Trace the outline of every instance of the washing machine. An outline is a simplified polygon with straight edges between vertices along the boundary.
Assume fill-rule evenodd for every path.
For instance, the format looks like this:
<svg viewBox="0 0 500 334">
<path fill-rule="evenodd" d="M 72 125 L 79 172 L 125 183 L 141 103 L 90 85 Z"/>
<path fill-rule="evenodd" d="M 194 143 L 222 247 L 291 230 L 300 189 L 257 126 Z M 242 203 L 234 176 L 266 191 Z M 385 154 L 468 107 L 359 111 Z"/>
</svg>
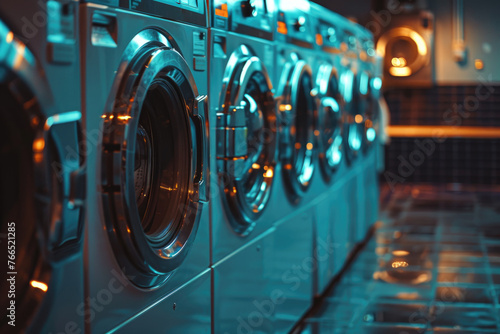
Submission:
<svg viewBox="0 0 500 334">
<path fill-rule="evenodd" d="M 317 50 L 315 38 L 313 20 L 309 17 L 310 7 L 310 2 L 302 1 L 278 1 L 277 29 L 276 40 L 276 62 L 277 102 L 280 118 L 280 171 L 283 188 L 279 190 L 284 194 L 283 198 L 288 198 L 290 203 L 295 206 L 309 193 L 315 173 L 318 168 L 316 163 L 317 147 L 315 147 L 315 132 L 317 128 L 317 102 L 315 94 L 315 74 L 313 70 L 317 62 Z"/>
<path fill-rule="evenodd" d="M 321 174 L 325 183 L 330 184 L 334 183 L 338 176 L 342 174 L 343 160 L 344 154 L 343 143 L 344 99 L 341 93 L 340 86 L 340 76 L 342 73 L 342 67 L 341 63 L 342 57 L 341 45 L 342 39 L 342 32 L 338 24 L 344 20 L 340 15 L 329 11 L 325 8 L 315 3 L 311 3 L 311 13 L 315 21 L 316 30 L 315 34 L 317 43 L 322 56 L 317 66 L 315 86 L 317 91 L 318 107 L 318 124 L 317 141 L 319 164 Z"/>
<path fill-rule="evenodd" d="M 272 42 L 273 34 L 274 7 L 272 1 L 262 2 L 215 1 L 211 4 L 212 22 L 213 26 L 210 30 L 210 127 L 211 163 L 214 167 L 212 174 L 211 200 L 212 218 L 212 262 L 216 263 L 271 227 L 272 223 L 267 216 L 267 209 L 274 185 L 277 154 L 277 116 L 275 107 L 272 74 L 274 55 Z"/>
<path fill-rule="evenodd" d="M 254 301 L 264 301 L 269 298 L 270 286 L 267 282 L 273 269 L 272 248 L 274 235 L 272 213 L 277 208 L 269 207 L 274 195 L 278 146 L 278 121 L 275 103 L 274 72 L 274 50 L 273 46 L 275 13 L 274 1 L 209 1 L 211 18 L 210 39 L 210 84 L 209 88 L 210 106 L 210 149 L 213 153 L 211 159 L 212 170 L 210 195 L 212 255 L 214 294 L 214 333 L 236 332 L 240 326 L 249 326 L 257 332 L 271 332 L 273 312 L 263 319 L 263 324 L 257 328 L 241 321 L 248 322 L 247 317 L 255 311 Z"/>
<path fill-rule="evenodd" d="M 314 294 L 318 295 L 322 293 L 335 275 L 339 271 L 347 256 L 348 238 L 347 203 L 341 202 L 346 199 L 342 191 L 349 174 L 344 158 L 343 132 L 344 128 L 344 110 L 345 104 L 340 87 L 340 76 L 343 72 L 342 67 L 343 52 L 340 47 L 343 40 L 343 32 L 342 25 L 345 19 L 341 16 L 328 10 L 317 4 L 311 2 L 311 14 L 315 22 L 315 38 L 322 56 L 317 68 L 316 85 L 318 104 L 318 132 L 317 141 L 319 166 L 322 178 L 317 178 L 327 186 L 320 195 L 319 201 L 315 206 L 315 232 L 314 251 L 316 263 L 316 270 L 314 286 Z"/>
<path fill-rule="evenodd" d="M 78 19 L 77 3 L 70 1 L 53 1 L 41 2 L 24 0 L 15 2 L 1 2 L 0 7 L 0 95 L 3 102 L 0 111 L 0 119 L 4 127 L 1 136 L 1 158 L 0 185 L 2 202 L 0 206 L 1 232 L 1 253 L 5 262 L 1 285 L 3 317 L 0 323 L 0 332 L 7 333 L 61 332 L 71 330 L 83 329 L 83 317 L 77 312 L 84 301 L 82 238 L 85 174 L 84 169 L 85 157 L 81 148 L 81 106 L 77 23 Z"/>
<path fill-rule="evenodd" d="M 373 148 L 377 138 L 377 131 L 379 118 L 378 101 L 380 95 L 382 84 L 380 63 L 380 58 L 376 53 L 374 45 L 373 36 L 370 31 L 359 25 L 355 25 L 360 48 L 359 53 L 359 107 L 364 117 L 363 151 L 365 155 Z"/>
<path fill-rule="evenodd" d="M 344 101 L 345 116 L 344 123 L 344 149 L 346 161 L 349 166 L 353 166 L 355 161 L 362 151 L 364 134 L 364 114 L 360 107 L 360 78 L 360 58 L 359 60 L 360 47 L 357 34 L 359 29 L 355 23 L 344 18 L 341 25 L 343 40 L 341 44 L 341 48 L 343 52 L 342 67 L 343 69 L 340 80 L 340 87 Z"/>
<path fill-rule="evenodd" d="M 363 159 L 361 159 L 362 170 L 361 175 L 358 181 L 358 191 L 363 195 L 364 209 L 357 229 L 356 240 L 360 241 L 364 239 L 371 225 L 376 221 L 378 214 L 378 191 L 377 152 L 376 148 L 378 144 L 379 119 L 380 115 L 379 108 L 379 100 L 381 92 L 382 82 L 381 74 L 382 74 L 381 58 L 376 54 L 373 39 L 371 32 L 359 25 L 355 25 L 354 27 L 358 41 L 359 49 L 359 65 L 358 69 L 359 75 L 359 108 L 363 117 L 364 130 L 362 152 L 363 150 Z"/>
<path fill-rule="evenodd" d="M 181 3 L 183 15 L 175 21 L 159 17 L 169 8 L 170 2 L 154 2 L 163 10 L 146 15 L 134 7 L 120 8 L 91 3 L 81 4 L 82 80 L 85 93 L 84 104 L 89 172 L 87 186 L 87 226 L 85 236 L 86 286 L 86 301 L 84 315 L 87 331 L 94 333 L 123 331 L 134 332 L 141 330 L 149 332 L 167 331 L 174 333 L 208 333 L 211 327 L 211 287 L 208 194 L 208 138 L 206 98 L 208 81 L 206 52 L 207 48 L 206 2 Z M 189 21 L 191 9 L 196 20 Z M 198 11 L 205 14 L 199 20 Z"/>
<path fill-rule="evenodd" d="M 314 240 L 315 218 L 314 203 L 318 200 L 318 196 L 326 187 L 318 172 L 316 143 L 317 117 L 317 94 L 315 90 L 316 69 L 318 62 L 318 47 L 315 40 L 313 19 L 310 15 L 310 3 L 306 1 L 277 1 L 277 12 L 275 30 L 275 73 L 277 110 L 280 123 L 279 140 L 279 161 L 276 171 L 278 176 L 274 193 L 270 201 L 270 215 L 275 226 L 273 246 L 273 271 L 269 281 L 271 291 L 279 291 L 284 297 L 282 303 L 275 307 L 274 331 L 278 333 L 287 332 L 293 327 L 293 319 L 299 319 L 312 303 L 313 288 L 315 272 L 314 267 Z"/>
</svg>

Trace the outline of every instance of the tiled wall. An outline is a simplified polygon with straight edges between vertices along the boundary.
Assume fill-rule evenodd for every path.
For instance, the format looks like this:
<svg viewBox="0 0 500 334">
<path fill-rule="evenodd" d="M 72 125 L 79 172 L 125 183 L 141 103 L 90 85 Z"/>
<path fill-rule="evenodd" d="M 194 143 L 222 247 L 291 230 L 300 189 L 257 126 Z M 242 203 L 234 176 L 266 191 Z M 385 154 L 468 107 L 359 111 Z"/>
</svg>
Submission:
<svg viewBox="0 0 500 334">
<path fill-rule="evenodd" d="M 423 153 L 418 144 L 425 140 L 421 138 L 391 138 L 391 143 L 386 149 L 386 171 L 381 182 L 404 183 L 420 182 L 427 183 L 496 184 L 500 184 L 500 139 L 448 138 L 444 138 L 442 144 L 433 140 L 435 149 Z M 475 86 L 438 86 L 430 88 L 399 89 L 386 92 L 386 97 L 391 113 L 391 125 L 444 125 L 460 127 L 466 126 L 483 127 L 500 127 L 500 86 L 473 85 Z"/>
<path fill-rule="evenodd" d="M 465 126 L 500 126 L 500 85 L 490 85 L 486 83 L 479 83 L 475 85 L 459 86 L 436 86 L 429 88 L 416 88 L 396 89 L 387 91 L 385 96 L 390 108 L 391 118 L 391 125 L 442 125 Z"/>
</svg>

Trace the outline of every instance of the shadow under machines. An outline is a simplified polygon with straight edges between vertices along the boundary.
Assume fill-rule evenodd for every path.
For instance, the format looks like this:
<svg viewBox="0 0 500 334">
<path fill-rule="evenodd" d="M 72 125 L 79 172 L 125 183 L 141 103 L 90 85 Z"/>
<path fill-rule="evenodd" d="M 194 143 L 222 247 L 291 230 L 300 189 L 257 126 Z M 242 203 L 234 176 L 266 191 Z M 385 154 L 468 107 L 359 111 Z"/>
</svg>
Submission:
<svg viewBox="0 0 500 334">
<path fill-rule="evenodd" d="M 11 125 L 2 134 L 2 181 L 2 253 L 6 261 L 11 258 L 10 238 L 16 230 L 15 266 L 1 274 L 6 280 L 15 277 L 15 297 L 9 298 L 10 284 L 2 284 L 2 304 L 6 310 L 15 299 L 15 328 L 2 318 L 2 332 L 94 333 L 139 331 L 181 333 L 287 332 L 338 272 L 355 243 L 360 241 L 377 216 L 376 164 L 379 127 L 377 100 L 381 83 L 380 68 L 369 32 L 345 19 L 307 1 L 141 1 L 47 1 L 22 0 L 14 4 L 0 4 L 0 92 L 6 104 L 0 111 L 2 122 Z"/>
</svg>

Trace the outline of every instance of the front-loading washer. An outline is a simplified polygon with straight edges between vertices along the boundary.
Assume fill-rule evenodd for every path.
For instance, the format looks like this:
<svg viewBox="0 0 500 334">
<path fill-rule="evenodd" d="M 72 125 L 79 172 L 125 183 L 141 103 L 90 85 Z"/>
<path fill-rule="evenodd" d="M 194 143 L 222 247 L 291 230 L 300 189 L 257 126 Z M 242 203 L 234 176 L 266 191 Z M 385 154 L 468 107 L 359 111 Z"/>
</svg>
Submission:
<svg viewBox="0 0 500 334">
<path fill-rule="evenodd" d="M 274 193 L 271 199 L 271 217 L 276 228 L 272 252 L 274 260 L 274 273 L 270 282 L 270 289 L 282 291 L 285 301 L 275 309 L 275 328 L 277 332 L 288 332 L 293 326 L 292 319 L 299 319 L 312 303 L 314 275 L 314 232 L 316 215 L 313 208 L 321 192 L 325 191 L 325 186 L 317 170 L 317 149 L 315 145 L 315 132 L 317 128 L 317 101 L 315 89 L 316 67 L 319 52 L 317 46 L 314 33 L 313 19 L 310 15 L 310 4 L 306 1 L 277 1 L 277 13 L 275 27 L 275 73 L 277 109 L 280 122 L 279 141 L 279 161 L 276 171 L 278 176 Z"/>
<path fill-rule="evenodd" d="M 193 22 L 180 22 L 87 2 L 81 5 L 82 52 L 83 56 L 82 78 L 85 91 L 84 110 L 86 121 L 88 164 L 86 251 L 87 283 L 85 322 L 89 332 L 127 331 L 138 327 L 149 332 L 164 330 L 169 332 L 206 333 L 211 329 L 209 214 L 207 203 L 208 163 L 205 97 L 207 92 L 206 35 L 205 20 Z M 206 14 L 205 2 L 199 2 L 193 12 L 200 10 Z M 185 14 L 191 7 L 182 8 Z M 151 322 L 151 315 L 159 316 Z"/>
<path fill-rule="evenodd" d="M 362 153 L 365 142 L 365 110 L 361 110 L 362 102 L 362 97 L 360 84 L 362 77 L 361 73 L 360 46 L 358 33 L 360 28 L 357 24 L 345 18 L 340 18 L 337 22 L 341 35 L 341 57 L 339 80 L 339 88 L 343 99 L 344 111 L 343 148 L 345 161 L 348 168 L 346 174 L 342 177 L 344 184 L 342 192 L 347 199 L 348 206 L 346 215 L 347 239 L 344 244 L 338 246 L 346 249 L 346 253 L 351 252 L 357 243 L 365 237 L 364 229 L 366 225 L 365 220 L 365 209 L 363 175 L 365 160 Z"/>
<path fill-rule="evenodd" d="M 342 67 L 343 70 L 340 76 L 340 87 L 345 104 L 344 135 L 344 156 L 348 164 L 353 167 L 355 161 L 362 151 L 364 140 L 364 110 L 360 109 L 360 63 L 359 56 L 360 48 L 357 33 L 358 31 L 357 24 L 346 19 L 344 19 L 341 25 L 343 41 L 341 43 L 341 48 L 343 52 Z"/>
<path fill-rule="evenodd" d="M 344 108 L 344 99 L 341 93 L 340 84 L 340 76 L 342 72 L 342 57 L 341 44 L 343 37 L 339 24 L 344 18 L 315 3 L 311 3 L 311 14 L 315 21 L 315 35 L 321 51 L 322 57 L 319 59 L 315 84 L 318 101 L 318 128 L 316 144 L 318 148 L 319 167 L 324 182 L 331 185 L 343 174 L 344 162 L 343 134 Z"/>
<path fill-rule="evenodd" d="M 365 155 L 372 149 L 377 138 L 377 133 L 379 114 L 378 99 L 380 95 L 382 84 L 380 64 L 380 58 L 376 53 L 372 32 L 359 25 L 355 26 L 359 43 L 359 93 L 360 97 L 359 107 L 364 117 L 364 122 L 363 145 L 362 150 Z"/>
<path fill-rule="evenodd" d="M 373 36 L 370 31 L 358 25 L 356 27 L 358 31 L 357 34 L 360 46 L 360 55 L 359 53 L 360 64 L 359 68 L 360 74 L 359 86 L 360 96 L 360 109 L 363 110 L 365 126 L 363 140 L 364 141 L 363 148 L 364 157 L 363 161 L 362 184 L 364 191 L 364 220 L 359 232 L 359 240 L 363 238 L 370 227 L 378 219 L 378 200 L 379 190 L 377 164 L 378 156 L 378 134 L 380 130 L 380 121 L 379 100 L 381 96 L 382 80 L 382 61 L 380 56 L 376 53 L 374 45 Z"/>
<path fill-rule="evenodd" d="M 209 87 L 210 109 L 210 143 L 212 171 L 210 197 L 214 308 L 214 333 L 235 332 L 240 325 L 238 319 L 246 319 L 255 309 L 253 301 L 262 301 L 269 297 L 269 286 L 264 279 L 271 276 L 272 250 L 273 226 L 272 211 L 277 209 L 269 206 L 273 200 L 275 188 L 278 141 L 278 122 L 274 96 L 275 92 L 273 79 L 274 51 L 273 47 L 275 12 L 274 1 L 209 1 L 211 19 L 209 68 L 210 72 Z M 272 333 L 271 313 L 262 326 Z"/>
<path fill-rule="evenodd" d="M 279 189 L 289 200 L 292 205 L 296 205 L 304 198 L 311 188 L 312 180 L 317 168 L 316 160 L 315 133 L 317 125 L 317 103 L 315 95 L 315 75 L 312 70 L 316 63 L 317 50 L 314 35 L 313 23 L 309 16 L 310 5 L 308 1 L 278 1 L 276 45 L 276 64 L 277 102 L 280 118 L 280 171 L 284 189 Z"/>
<path fill-rule="evenodd" d="M 84 328 L 82 315 L 77 312 L 84 299 L 82 242 L 83 206 L 83 195 L 85 184 L 84 153 L 81 149 L 81 106 L 77 23 L 78 19 L 78 4 L 71 1 L 52 1 L 42 2 L 24 0 L 0 3 L 0 94 L 2 102 L 0 121 L 4 127 L 0 136 L 0 154 L 1 158 L 0 185 L 2 202 L 0 206 L 1 232 L 1 253 L 5 261 L 1 285 L 3 318 L 0 322 L 0 332 L 7 333 L 65 332 Z"/>
<path fill-rule="evenodd" d="M 318 163 L 322 178 L 317 178 L 327 186 L 320 195 L 319 202 L 315 205 L 314 252 L 316 263 L 315 281 L 313 285 L 315 295 L 321 294 L 341 267 L 347 255 L 348 247 L 348 227 L 347 214 L 349 206 L 345 201 L 343 190 L 346 182 L 351 176 L 352 172 L 348 170 L 345 161 L 343 139 L 345 102 L 340 87 L 340 77 L 343 72 L 342 65 L 343 54 L 341 48 L 343 37 L 342 25 L 346 18 L 332 12 L 319 5 L 311 2 L 311 12 L 315 25 L 315 37 L 321 53 L 316 73 L 316 91 L 318 103 L 318 132 L 316 138 L 316 144 L 318 148 Z"/>
<path fill-rule="evenodd" d="M 217 168 L 212 174 L 211 200 L 212 216 L 212 262 L 216 263 L 247 243 L 253 238 L 271 227 L 271 222 L 265 217 L 275 178 L 275 167 L 277 156 L 277 118 L 274 100 L 274 88 L 271 80 L 274 55 L 272 41 L 273 35 L 272 28 L 274 14 L 273 3 L 269 1 L 255 4 L 252 10 L 246 7 L 252 2 L 217 1 L 211 4 L 212 22 L 213 26 L 210 30 L 210 84 L 209 88 L 210 104 L 210 134 L 211 164 Z"/>
</svg>

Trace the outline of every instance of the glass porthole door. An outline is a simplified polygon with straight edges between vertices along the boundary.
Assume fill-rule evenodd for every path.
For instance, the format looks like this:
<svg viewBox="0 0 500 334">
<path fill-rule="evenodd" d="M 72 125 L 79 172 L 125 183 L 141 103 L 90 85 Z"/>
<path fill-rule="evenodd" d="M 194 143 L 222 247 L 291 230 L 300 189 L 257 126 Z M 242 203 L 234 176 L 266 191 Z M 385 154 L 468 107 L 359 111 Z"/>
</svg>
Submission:
<svg viewBox="0 0 500 334">
<path fill-rule="evenodd" d="M 103 200 L 110 239 L 120 266 L 124 268 L 138 287 L 151 288 L 161 285 L 183 261 L 197 232 L 200 211 L 203 203 L 202 198 L 205 177 L 204 154 L 206 142 L 203 113 L 198 111 L 204 98 L 199 96 L 188 65 L 179 53 L 173 49 L 165 36 L 154 30 L 144 30 L 131 41 L 124 55 L 122 66 L 123 70 L 118 77 L 116 96 L 111 95 L 112 107 L 103 116 L 104 124 L 101 159 Z"/>
<path fill-rule="evenodd" d="M 319 159 L 322 172 L 326 181 L 329 182 L 341 163 L 344 155 L 343 148 L 343 139 L 342 135 L 343 129 L 343 118 L 342 114 L 343 100 L 339 87 L 339 80 L 337 72 L 331 64 L 324 64 L 319 67 L 316 85 L 318 92 L 319 103 L 318 118 L 318 128 L 317 139 L 319 150 Z"/>
<path fill-rule="evenodd" d="M 229 220 L 235 232 L 243 236 L 250 233 L 267 205 L 274 178 L 275 160 L 277 145 L 277 123 L 272 86 L 266 68 L 259 58 L 254 55 L 250 49 L 243 45 L 230 56 L 225 72 L 222 93 L 222 99 L 217 117 L 217 156 L 219 176 L 223 194 L 223 200 L 231 217 Z"/>
<path fill-rule="evenodd" d="M 316 117 L 316 99 L 313 89 L 314 82 L 311 68 L 304 60 L 300 60 L 296 54 L 292 54 L 290 61 L 285 64 L 280 84 L 280 100 L 279 109 L 281 114 L 282 126 L 280 146 L 280 157 L 285 186 L 290 199 L 292 203 L 298 203 L 310 186 L 315 169 L 314 159 L 315 151 L 314 145 L 315 141 Z"/>
</svg>

